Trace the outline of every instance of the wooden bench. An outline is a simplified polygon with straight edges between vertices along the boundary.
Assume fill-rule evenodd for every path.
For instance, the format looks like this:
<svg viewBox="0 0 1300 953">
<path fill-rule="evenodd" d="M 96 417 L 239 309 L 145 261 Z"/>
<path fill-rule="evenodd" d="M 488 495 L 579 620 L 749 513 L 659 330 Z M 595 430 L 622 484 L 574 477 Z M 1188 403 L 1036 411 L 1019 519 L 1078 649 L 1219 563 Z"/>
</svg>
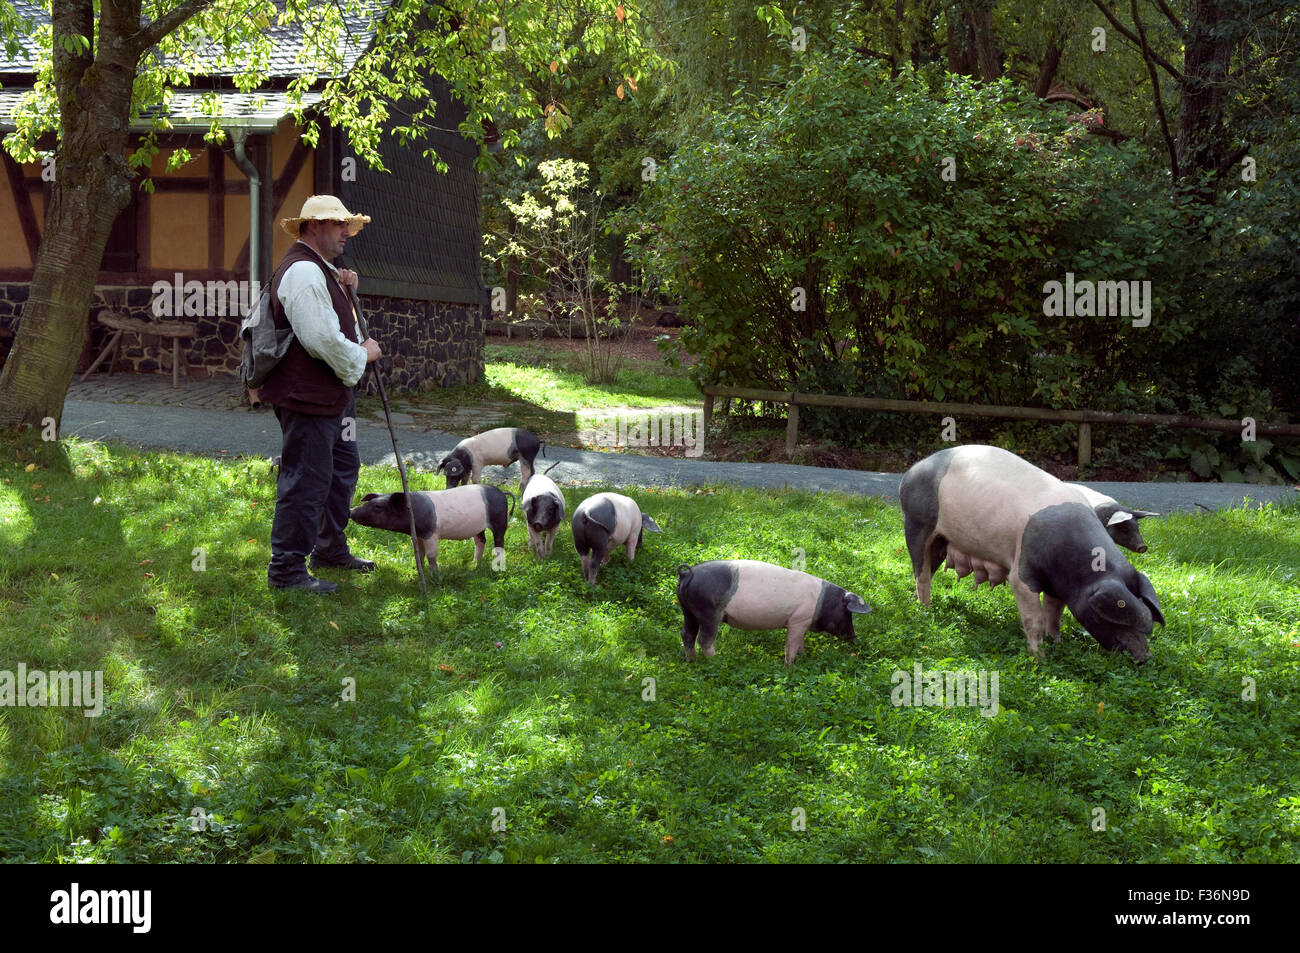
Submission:
<svg viewBox="0 0 1300 953">
<path fill-rule="evenodd" d="M 179 388 L 179 372 L 181 363 L 180 340 L 194 337 L 196 333 L 194 326 L 178 322 L 149 322 L 125 316 L 117 312 L 101 310 L 96 317 L 98 323 L 115 331 L 107 344 L 79 380 L 83 381 L 113 352 L 108 364 L 108 375 L 112 375 L 120 348 L 120 342 L 123 334 L 128 332 L 140 335 L 143 347 L 144 335 L 153 335 L 172 339 L 172 388 Z"/>
</svg>

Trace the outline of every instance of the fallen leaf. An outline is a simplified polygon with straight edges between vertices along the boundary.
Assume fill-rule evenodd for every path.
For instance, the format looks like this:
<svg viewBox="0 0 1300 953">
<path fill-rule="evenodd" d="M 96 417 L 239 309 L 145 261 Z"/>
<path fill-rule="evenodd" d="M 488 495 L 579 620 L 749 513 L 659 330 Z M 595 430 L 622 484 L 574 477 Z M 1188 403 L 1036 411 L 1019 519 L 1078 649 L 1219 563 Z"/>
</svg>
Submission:
<svg viewBox="0 0 1300 953">
<path fill-rule="evenodd" d="M 328 624 L 338 632 L 339 628 L 335 622 L 331 620 L 330 620 Z"/>
<path fill-rule="evenodd" d="M 36 469 L 36 465 L 34 463 L 30 463 L 25 467 L 25 472 L 31 472 Z"/>
</svg>

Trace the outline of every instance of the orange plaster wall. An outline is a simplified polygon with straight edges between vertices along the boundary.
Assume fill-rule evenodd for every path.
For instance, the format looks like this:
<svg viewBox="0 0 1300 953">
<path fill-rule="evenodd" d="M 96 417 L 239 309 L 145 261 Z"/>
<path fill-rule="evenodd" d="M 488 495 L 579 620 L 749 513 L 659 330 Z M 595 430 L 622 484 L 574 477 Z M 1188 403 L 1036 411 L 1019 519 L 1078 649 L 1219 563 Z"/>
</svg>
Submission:
<svg viewBox="0 0 1300 953">
<path fill-rule="evenodd" d="M 0 268 L 32 268 L 34 264 L 28 252 L 25 238 L 15 206 L 10 184 L 4 167 L 0 165 L 0 237 Z M 43 228 L 43 194 L 33 191 L 30 195 L 38 230 Z M 38 164 L 31 163 L 20 166 L 26 176 L 34 177 L 39 175 L 42 167 Z"/>
<path fill-rule="evenodd" d="M 275 216 L 271 226 L 272 236 L 272 266 L 278 263 L 295 239 L 286 233 L 280 226 L 280 219 L 297 217 L 306 199 L 313 193 L 315 154 L 313 149 L 287 194 L 279 212 Z M 272 141 L 272 167 L 277 178 L 281 175 L 291 153 L 299 141 L 301 129 L 292 120 L 288 119 L 281 123 Z"/>
<path fill-rule="evenodd" d="M 150 234 L 150 263 L 153 268 L 165 271 L 188 268 L 205 269 L 208 263 L 207 248 L 208 231 L 207 218 L 208 201 L 206 195 L 190 193 L 157 193 L 149 198 Z"/>
<path fill-rule="evenodd" d="M 163 271 L 186 268 L 203 269 L 208 265 L 207 195 L 198 193 L 177 193 L 157 191 L 148 200 L 150 238 L 149 243 L 149 266 Z M 161 179 L 170 175 L 186 177 L 206 177 L 208 173 L 208 160 L 205 147 L 197 145 L 189 150 L 192 160 L 168 173 L 166 164 L 171 151 L 165 150 L 153 157 L 150 172 L 152 176 Z"/>
</svg>

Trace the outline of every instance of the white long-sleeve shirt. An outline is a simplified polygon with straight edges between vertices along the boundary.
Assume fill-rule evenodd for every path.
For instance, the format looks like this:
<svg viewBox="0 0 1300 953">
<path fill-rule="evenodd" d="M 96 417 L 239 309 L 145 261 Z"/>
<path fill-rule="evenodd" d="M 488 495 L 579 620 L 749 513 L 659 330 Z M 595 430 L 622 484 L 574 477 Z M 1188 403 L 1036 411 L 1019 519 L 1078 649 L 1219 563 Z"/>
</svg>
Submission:
<svg viewBox="0 0 1300 953">
<path fill-rule="evenodd" d="M 299 261 L 291 265 L 284 273 L 278 289 L 278 297 L 296 337 L 308 354 L 325 362 L 346 386 L 355 386 L 365 371 L 367 353 L 361 343 L 360 328 L 356 328 L 357 341 L 349 341 L 339 328 L 339 322 L 324 275 L 316 265 L 307 261 Z M 326 260 L 325 265 L 337 276 L 338 270 Z M 325 260 L 312 248 L 313 255 L 320 260 Z"/>
</svg>

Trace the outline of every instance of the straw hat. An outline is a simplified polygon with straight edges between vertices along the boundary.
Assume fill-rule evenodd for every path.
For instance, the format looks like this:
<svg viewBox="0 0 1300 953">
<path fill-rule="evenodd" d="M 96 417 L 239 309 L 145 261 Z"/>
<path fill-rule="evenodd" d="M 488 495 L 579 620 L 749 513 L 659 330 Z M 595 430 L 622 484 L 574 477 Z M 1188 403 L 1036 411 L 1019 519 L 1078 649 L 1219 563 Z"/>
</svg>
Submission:
<svg viewBox="0 0 1300 953">
<path fill-rule="evenodd" d="M 281 219 L 280 224 L 283 230 L 293 238 L 299 238 L 299 227 L 302 222 L 310 220 L 335 221 L 344 221 L 348 223 L 348 236 L 356 235 L 371 219 L 368 215 L 350 213 L 337 197 L 329 195 L 315 195 L 308 198 L 304 203 L 299 217 Z"/>
</svg>

